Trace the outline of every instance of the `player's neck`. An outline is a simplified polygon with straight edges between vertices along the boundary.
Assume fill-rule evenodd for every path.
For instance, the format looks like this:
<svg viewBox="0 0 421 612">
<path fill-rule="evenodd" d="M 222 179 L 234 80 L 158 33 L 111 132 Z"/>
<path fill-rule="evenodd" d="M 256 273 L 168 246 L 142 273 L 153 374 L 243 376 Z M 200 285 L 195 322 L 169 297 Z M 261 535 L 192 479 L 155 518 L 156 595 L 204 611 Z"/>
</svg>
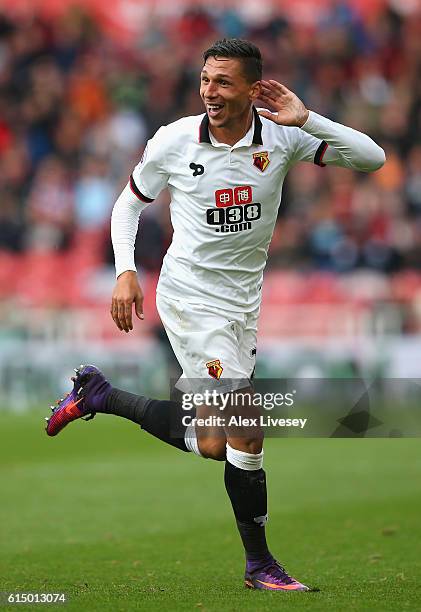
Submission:
<svg viewBox="0 0 421 612">
<path fill-rule="evenodd" d="M 209 130 L 218 142 L 232 146 L 244 137 L 252 125 L 253 115 L 252 107 L 251 109 L 241 117 L 236 119 L 234 124 L 221 127 L 216 127 L 209 124 Z"/>
</svg>

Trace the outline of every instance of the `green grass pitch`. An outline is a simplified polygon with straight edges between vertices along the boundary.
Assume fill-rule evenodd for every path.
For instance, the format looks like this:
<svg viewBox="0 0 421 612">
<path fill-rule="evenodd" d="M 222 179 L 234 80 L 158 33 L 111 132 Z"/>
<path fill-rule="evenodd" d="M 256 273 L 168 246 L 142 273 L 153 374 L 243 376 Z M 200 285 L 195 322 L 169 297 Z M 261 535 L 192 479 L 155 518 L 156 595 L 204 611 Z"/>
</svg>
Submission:
<svg viewBox="0 0 421 612">
<path fill-rule="evenodd" d="M 317 610 L 419 610 L 421 606 L 421 457 L 419 439 L 363 440 L 267 440 L 265 463 L 268 478 L 270 519 L 267 533 L 272 550 L 293 575 L 321 591 L 308 593 L 275 593 L 247 591 L 242 584 L 243 556 L 223 484 L 223 464 L 187 455 L 156 441 L 133 424 L 114 417 L 99 415 L 90 423 L 75 422 L 54 439 L 46 438 L 41 414 L 17 415 L 0 414 L 1 448 L 1 497 L 0 508 L 1 544 L 0 590 L 14 592 L 65 592 L 69 599 L 65 607 L 50 604 L 47 608 L 79 611 L 184 610 L 216 611 Z M 44 609 L 42 605 L 24 606 L 8 605 L 1 609 Z"/>
</svg>

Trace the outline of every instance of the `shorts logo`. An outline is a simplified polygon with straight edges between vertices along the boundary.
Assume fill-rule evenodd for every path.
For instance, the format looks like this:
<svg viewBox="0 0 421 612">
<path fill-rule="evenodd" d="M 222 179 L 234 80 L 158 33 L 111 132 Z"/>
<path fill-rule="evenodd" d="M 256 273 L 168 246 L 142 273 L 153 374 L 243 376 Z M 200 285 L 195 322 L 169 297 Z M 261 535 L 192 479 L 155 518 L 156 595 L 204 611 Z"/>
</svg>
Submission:
<svg viewBox="0 0 421 612">
<path fill-rule="evenodd" d="M 253 156 L 253 165 L 257 167 L 261 172 L 264 172 L 270 162 L 267 150 L 262 152 L 254 153 Z"/>
<path fill-rule="evenodd" d="M 223 371 L 220 360 L 216 359 L 217 360 L 213 360 L 206 363 L 206 367 L 208 368 L 208 372 L 211 377 L 217 380 L 219 380 Z"/>
</svg>

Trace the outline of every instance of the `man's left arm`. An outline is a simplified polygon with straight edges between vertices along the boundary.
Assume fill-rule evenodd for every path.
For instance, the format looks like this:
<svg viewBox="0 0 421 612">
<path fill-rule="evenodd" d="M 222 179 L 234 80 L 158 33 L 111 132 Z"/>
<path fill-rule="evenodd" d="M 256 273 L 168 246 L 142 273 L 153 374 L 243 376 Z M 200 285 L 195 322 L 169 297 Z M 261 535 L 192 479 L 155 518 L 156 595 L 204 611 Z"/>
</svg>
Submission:
<svg viewBox="0 0 421 612">
<path fill-rule="evenodd" d="M 308 119 L 300 128 L 305 132 L 322 141 L 316 151 L 319 158 L 315 160 L 319 165 L 330 164 L 365 172 L 371 172 L 377 170 L 383 166 L 386 159 L 384 150 L 365 134 L 356 130 L 333 121 L 310 110 Z"/>
<path fill-rule="evenodd" d="M 322 166 L 327 164 L 340 166 L 360 171 L 369 172 L 379 169 L 385 162 L 385 152 L 370 137 L 363 133 L 333 121 L 307 109 L 303 103 L 295 94 L 280 83 L 272 81 L 261 81 L 261 93 L 260 97 L 274 112 L 260 110 L 258 114 L 280 125 L 301 128 L 302 132 L 291 161 L 313 161 Z"/>
</svg>

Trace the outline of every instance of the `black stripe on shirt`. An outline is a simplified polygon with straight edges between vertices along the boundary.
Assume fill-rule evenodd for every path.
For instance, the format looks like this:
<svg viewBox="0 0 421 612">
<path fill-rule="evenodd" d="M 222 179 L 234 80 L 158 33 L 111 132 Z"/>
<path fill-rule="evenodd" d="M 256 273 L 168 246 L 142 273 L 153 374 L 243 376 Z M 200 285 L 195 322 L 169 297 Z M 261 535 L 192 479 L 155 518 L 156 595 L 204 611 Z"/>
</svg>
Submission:
<svg viewBox="0 0 421 612">
<path fill-rule="evenodd" d="M 139 199 L 145 203 L 149 203 L 153 202 L 154 199 L 149 198 L 143 194 L 142 193 L 138 188 L 136 185 L 132 175 L 130 175 L 130 187 L 132 191 L 138 198 Z"/>
<path fill-rule="evenodd" d="M 315 164 L 324 167 L 327 165 L 322 162 L 325 153 L 328 147 L 328 143 L 324 141 L 322 141 L 315 154 L 314 161 Z"/>
</svg>

